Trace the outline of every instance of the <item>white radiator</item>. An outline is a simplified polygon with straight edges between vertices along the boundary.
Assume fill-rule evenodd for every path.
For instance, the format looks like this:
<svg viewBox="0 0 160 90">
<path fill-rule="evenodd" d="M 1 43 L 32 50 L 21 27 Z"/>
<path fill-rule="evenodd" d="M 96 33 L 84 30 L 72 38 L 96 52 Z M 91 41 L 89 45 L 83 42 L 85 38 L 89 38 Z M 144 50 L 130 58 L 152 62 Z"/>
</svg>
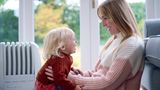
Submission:
<svg viewBox="0 0 160 90">
<path fill-rule="evenodd" d="M 14 43 L 13 41 L 12 43 L 6 42 L 8 43 L 1 42 L 0 45 L 0 90 L 34 90 L 34 85 L 35 77 L 37 72 L 40 67 L 40 56 L 38 47 L 35 43 L 31 42 L 18 42 Z"/>
</svg>

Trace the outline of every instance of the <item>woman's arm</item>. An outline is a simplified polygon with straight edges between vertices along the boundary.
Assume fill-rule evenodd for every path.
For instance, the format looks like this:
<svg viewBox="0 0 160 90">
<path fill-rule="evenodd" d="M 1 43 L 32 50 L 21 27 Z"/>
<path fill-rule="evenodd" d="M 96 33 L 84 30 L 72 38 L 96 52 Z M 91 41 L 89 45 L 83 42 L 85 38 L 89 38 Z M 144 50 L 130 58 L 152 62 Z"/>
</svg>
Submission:
<svg viewBox="0 0 160 90">
<path fill-rule="evenodd" d="M 71 76 L 75 81 L 77 85 L 78 84 L 84 85 L 83 89 L 85 90 L 86 89 L 93 90 L 104 89 L 113 90 L 117 88 L 121 83 L 122 85 L 122 81 L 123 83 L 129 75 L 131 71 L 131 67 L 129 63 L 126 59 L 120 59 L 119 57 L 119 61 L 117 58 L 117 61 L 113 62 L 113 63 L 108 71 L 105 75 L 103 75 L 96 77 L 84 77 L 79 75 L 75 75 Z"/>
<path fill-rule="evenodd" d="M 144 48 L 142 43 L 138 40 L 134 38 L 135 39 L 128 40 L 124 42 L 126 43 L 122 45 L 117 52 L 114 59 L 113 58 L 112 63 L 107 72 L 107 73 L 98 77 L 85 77 L 78 75 L 72 75 L 71 77 L 75 80 L 77 84 L 81 84 L 84 85 L 83 89 L 96 90 L 101 89 L 114 90 L 120 86 L 121 85 L 125 84 L 126 82 L 130 77 L 130 76 L 134 76 L 139 71 L 141 62 L 142 62 L 143 52 L 143 48 Z"/>
<path fill-rule="evenodd" d="M 77 74 L 84 76 L 90 76 L 91 72 L 88 71 L 84 72 L 83 72 L 79 69 L 75 69 L 77 68 L 72 67 L 69 75 L 79 75 Z M 44 70 L 46 71 L 45 74 L 46 74 L 48 79 L 52 81 L 54 81 L 53 76 L 54 78 L 53 74 L 53 70 L 51 66 L 49 66 Z"/>
<path fill-rule="evenodd" d="M 53 76 L 53 70 L 51 66 L 49 66 L 44 70 L 46 70 L 45 74 L 46 74 L 48 79 L 52 81 L 54 81 Z"/>
</svg>

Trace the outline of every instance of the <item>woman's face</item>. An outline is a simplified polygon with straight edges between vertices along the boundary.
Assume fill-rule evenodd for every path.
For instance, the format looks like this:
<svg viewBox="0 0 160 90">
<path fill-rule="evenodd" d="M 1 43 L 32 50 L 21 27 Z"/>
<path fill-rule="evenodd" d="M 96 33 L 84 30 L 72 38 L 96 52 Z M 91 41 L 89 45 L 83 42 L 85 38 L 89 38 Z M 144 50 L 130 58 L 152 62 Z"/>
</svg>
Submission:
<svg viewBox="0 0 160 90">
<path fill-rule="evenodd" d="M 111 35 L 115 35 L 116 34 L 120 32 L 116 29 L 116 25 L 113 23 L 112 19 L 104 18 L 102 18 L 102 22 L 104 27 L 107 28 Z"/>
</svg>

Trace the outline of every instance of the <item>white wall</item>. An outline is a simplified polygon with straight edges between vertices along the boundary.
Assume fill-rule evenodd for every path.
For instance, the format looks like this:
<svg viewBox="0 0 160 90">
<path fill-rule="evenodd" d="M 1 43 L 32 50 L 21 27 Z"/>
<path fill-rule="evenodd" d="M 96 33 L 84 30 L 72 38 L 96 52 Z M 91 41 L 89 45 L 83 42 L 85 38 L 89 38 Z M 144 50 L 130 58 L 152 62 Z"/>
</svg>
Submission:
<svg viewBox="0 0 160 90">
<path fill-rule="evenodd" d="M 146 19 L 151 19 L 160 18 L 160 0 L 146 0 Z"/>
</svg>

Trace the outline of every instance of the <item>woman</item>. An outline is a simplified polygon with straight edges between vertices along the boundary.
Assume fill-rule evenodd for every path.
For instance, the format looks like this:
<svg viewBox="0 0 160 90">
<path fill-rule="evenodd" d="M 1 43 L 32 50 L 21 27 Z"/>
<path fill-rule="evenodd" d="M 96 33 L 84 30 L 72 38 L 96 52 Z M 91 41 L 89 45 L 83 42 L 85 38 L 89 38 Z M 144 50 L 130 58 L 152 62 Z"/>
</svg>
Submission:
<svg viewBox="0 0 160 90">
<path fill-rule="evenodd" d="M 69 78 L 76 81 L 75 82 L 76 84 L 83 85 L 82 89 L 85 90 L 139 90 L 140 86 L 140 83 L 143 70 L 143 64 L 144 66 L 143 59 L 143 55 L 144 45 L 143 41 L 138 32 L 136 21 L 131 9 L 126 1 L 127 0 L 106 0 L 98 7 L 97 12 L 97 13 L 99 17 L 102 21 L 104 27 L 108 28 L 108 30 L 112 36 L 106 43 L 103 48 L 99 57 L 99 59 L 95 67 L 95 70 L 86 72 L 84 74 L 81 70 L 82 74 L 76 72 L 80 70 L 74 70 L 70 72 Z"/>
</svg>

